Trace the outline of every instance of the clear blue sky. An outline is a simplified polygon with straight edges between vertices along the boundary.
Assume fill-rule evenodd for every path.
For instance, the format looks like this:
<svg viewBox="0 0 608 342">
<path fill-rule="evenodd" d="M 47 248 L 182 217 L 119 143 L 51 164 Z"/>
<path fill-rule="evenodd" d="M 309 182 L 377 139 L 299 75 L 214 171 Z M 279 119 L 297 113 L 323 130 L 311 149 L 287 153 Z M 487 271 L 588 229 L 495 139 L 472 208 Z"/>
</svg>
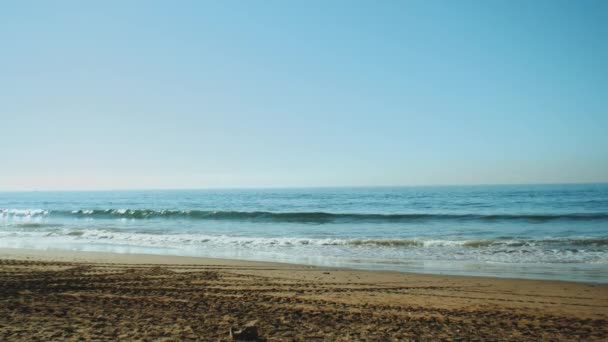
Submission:
<svg viewBox="0 0 608 342">
<path fill-rule="evenodd" d="M 579 182 L 608 181 L 608 1 L 523 1 L 3 1 L 0 5 L 0 190 L 313 186 Z"/>
</svg>

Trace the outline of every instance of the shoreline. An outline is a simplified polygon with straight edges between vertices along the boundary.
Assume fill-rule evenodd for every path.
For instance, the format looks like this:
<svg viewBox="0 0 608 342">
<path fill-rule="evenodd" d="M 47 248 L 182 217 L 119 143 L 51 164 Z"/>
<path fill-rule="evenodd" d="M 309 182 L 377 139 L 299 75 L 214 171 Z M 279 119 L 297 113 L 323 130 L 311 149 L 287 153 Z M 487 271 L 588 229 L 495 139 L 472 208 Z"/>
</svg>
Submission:
<svg viewBox="0 0 608 342">
<path fill-rule="evenodd" d="M 0 339 L 13 340 L 141 339 L 164 340 L 229 340 L 228 331 L 254 324 L 263 339 L 270 341 L 325 340 L 330 341 L 375 340 L 487 340 L 536 341 L 540 340 L 563 341 L 581 340 L 600 341 L 608 337 L 608 285 L 562 281 L 460 276 L 360 270 L 267 262 L 157 255 L 33 250 L 0 248 Z"/>
<path fill-rule="evenodd" d="M 280 265 L 291 266 L 308 266 L 304 265 L 277 262 L 255 261 L 220 258 L 210 258 L 204 257 L 138 253 L 99 252 L 95 251 L 72 251 L 56 249 L 38 249 L 10 248 L 0 247 L 0 259 L 27 260 L 58 262 L 106 263 L 133 264 L 183 265 L 188 264 L 206 265 L 257 266 L 269 265 L 276 266 Z"/>
<path fill-rule="evenodd" d="M 250 266 L 254 267 L 271 266 L 302 268 L 339 270 L 355 272 L 367 272 L 393 274 L 405 274 L 413 276 L 461 278 L 498 280 L 557 282 L 606 286 L 608 289 L 608 282 L 579 280 L 573 279 L 558 279 L 534 277 L 530 278 L 520 277 L 487 275 L 479 274 L 461 274 L 426 272 L 391 270 L 380 267 L 374 269 L 370 267 L 360 268 L 344 266 L 328 266 L 291 262 L 236 259 L 217 257 L 193 256 L 166 254 L 138 253 L 130 253 L 52 249 L 37 249 L 0 247 L 0 259 L 29 260 L 58 262 L 113 263 L 175 265 L 187 263 L 202 265 Z"/>
</svg>

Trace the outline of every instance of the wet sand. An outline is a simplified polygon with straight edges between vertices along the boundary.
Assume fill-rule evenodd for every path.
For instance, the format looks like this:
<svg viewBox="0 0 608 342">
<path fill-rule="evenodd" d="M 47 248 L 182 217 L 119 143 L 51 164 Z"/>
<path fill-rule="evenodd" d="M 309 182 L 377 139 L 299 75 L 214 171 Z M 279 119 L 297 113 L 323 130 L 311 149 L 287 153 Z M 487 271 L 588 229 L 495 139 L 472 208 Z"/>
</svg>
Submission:
<svg viewBox="0 0 608 342">
<path fill-rule="evenodd" d="M 605 341 L 608 337 L 608 285 L 564 282 L 361 271 L 282 264 L 198 258 L 98 253 L 57 252 L 0 249 L 0 340 L 14 341 L 57 340 L 198 340 L 206 341 L 229 340 L 229 328 L 241 329 L 248 324 L 256 327 L 261 339 L 271 341 L 409 341 Z"/>
</svg>

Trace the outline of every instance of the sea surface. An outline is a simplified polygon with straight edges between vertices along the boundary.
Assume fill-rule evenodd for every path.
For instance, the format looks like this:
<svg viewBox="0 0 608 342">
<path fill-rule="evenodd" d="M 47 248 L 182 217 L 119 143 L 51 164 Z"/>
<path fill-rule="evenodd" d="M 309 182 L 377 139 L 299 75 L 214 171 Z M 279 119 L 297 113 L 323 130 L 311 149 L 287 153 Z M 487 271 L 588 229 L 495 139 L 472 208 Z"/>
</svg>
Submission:
<svg viewBox="0 0 608 342">
<path fill-rule="evenodd" d="M 0 247 L 198 256 L 297 263 L 315 265 L 412 272 L 567 280 L 608 283 L 608 184 L 585 185 L 548 185 L 345 188 L 215 190 L 56 192 L 0 192 Z"/>
</svg>

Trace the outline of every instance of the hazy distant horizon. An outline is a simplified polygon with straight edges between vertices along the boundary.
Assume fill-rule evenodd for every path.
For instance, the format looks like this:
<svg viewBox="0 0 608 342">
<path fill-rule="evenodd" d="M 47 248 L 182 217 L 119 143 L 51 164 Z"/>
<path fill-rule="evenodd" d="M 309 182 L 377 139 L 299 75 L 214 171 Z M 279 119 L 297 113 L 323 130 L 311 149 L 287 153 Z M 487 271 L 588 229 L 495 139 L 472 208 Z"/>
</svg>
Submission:
<svg viewBox="0 0 608 342">
<path fill-rule="evenodd" d="M 312 190 L 319 189 L 367 189 L 406 188 L 459 187 L 497 187 L 540 186 L 566 186 L 589 185 L 608 185 L 608 181 L 599 181 L 597 182 L 579 182 L 557 183 L 496 183 L 474 184 L 429 184 L 407 185 L 343 185 L 333 186 L 329 185 L 325 186 L 227 186 L 206 187 L 160 188 L 112 188 L 52 189 L 16 189 L 10 190 L 0 189 L 0 193 L 23 192 L 124 192 L 143 192 L 166 191 L 183 191 L 232 190 L 304 190 L 308 189 Z"/>
</svg>

